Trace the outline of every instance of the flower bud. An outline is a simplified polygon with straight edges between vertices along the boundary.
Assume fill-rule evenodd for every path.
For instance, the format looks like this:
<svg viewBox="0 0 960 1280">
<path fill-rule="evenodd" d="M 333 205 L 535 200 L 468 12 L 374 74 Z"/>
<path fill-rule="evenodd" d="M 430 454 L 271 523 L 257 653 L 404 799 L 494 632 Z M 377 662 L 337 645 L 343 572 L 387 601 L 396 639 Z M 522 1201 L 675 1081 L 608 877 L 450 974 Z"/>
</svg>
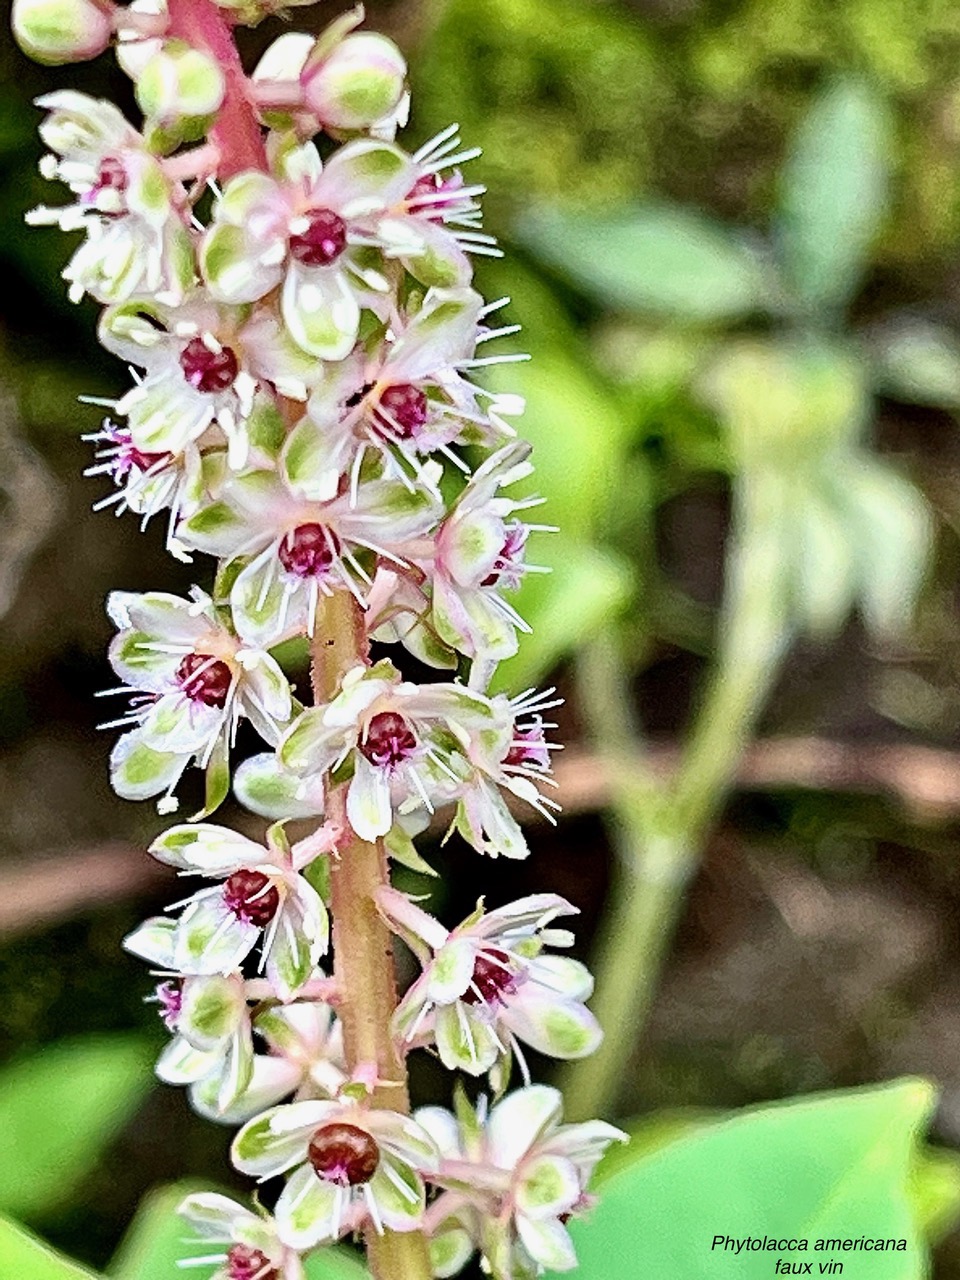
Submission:
<svg viewBox="0 0 960 1280">
<path fill-rule="evenodd" d="M 404 92 L 406 65 L 400 50 L 388 38 L 372 33 L 350 34 L 334 47 L 328 55 L 312 65 L 309 59 L 301 77 L 307 106 L 325 126 L 346 130 L 367 129 L 397 109 Z"/>
<path fill-rule="evenodd" d="M 15 37 L 22 50 L 38 62 L 53 65 L 95 58 L 110 44 L 113 26 L 109 9 L 93 0 L 13 0 L 12 25 Z"/>
<path fill-rule="evenodd" d="M 136 98 L 141 109 L 151 121 L 169 125 L 179 121 L 209 117 L 219 108 L 225 94 L 225 78 L 215 59 L 179 40 L 170 40 L 152 57 L 143 69 L 136 84 Z"/>
</svg>

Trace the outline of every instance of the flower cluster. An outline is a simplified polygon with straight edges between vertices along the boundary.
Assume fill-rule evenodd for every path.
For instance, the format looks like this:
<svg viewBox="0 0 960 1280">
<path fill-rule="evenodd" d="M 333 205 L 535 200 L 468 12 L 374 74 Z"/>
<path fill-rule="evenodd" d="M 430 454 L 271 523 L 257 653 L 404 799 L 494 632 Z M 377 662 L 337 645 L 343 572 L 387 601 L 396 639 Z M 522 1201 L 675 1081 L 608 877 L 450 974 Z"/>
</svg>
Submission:
<svg viewBox="0 0 960 1280">
<path fill-rule="evenodd" d="M 246 74 L 231 32 L 277 11 L 277 0 L 170 0 L 119 7 L 110 0 L 14 0 L 13 23 L 22 47 L 50 64 L 92 58 L 114 42 L 143 117 L 136 128 L 113 105 L 67 89 L 41 97 L 42 174 L 68 188 L 68 200 L 29 217 L 83 235 L 63 273 L 71 296 L 101 303 L 100 342 L 131 368 L 129 389 L 107 400 L 90 472 L 113 487 L 97 504 L 164 520 L 168 551 L 186 564 L 213 557 L 209 591 L 112 593 L 107 609 L 118 630 L 108 655 L 129 708 L 105 727 L 122 727 L 110 760 L 115 791 L 174 813 L 197 770 L 205 782 L 201 810 L 158 837 L 150 853 L 200 886 L 125 939 L 156 973 L 155 1001 L 171 1037 L 156 1066 L 161 1080 L 187 1086 L 195 1109 L 238 1130 L 231 1150 L 235 1168 L 259 1180 L 284 1179 L 271 1214 L 215 1195 L 192 1195 L 182 1207 L 220 1280 L 302 1280 L 306 1254 L 352 1233 L 417 1235 L 425 1274 L 454 1275 L 476 1251 L 496 1280 L 516 1280 L 576 1265 L 566 1222 L 589 1207 L 592 1168 L 618 1131 L 600 1123 L 562 1126 L 557 1092 L 532 1084 L 525 1051 L 568 1060 L 592 1053 L 602 1034 L 586 1005 L 593 983 L 582 964 L 555 951 L 573 940 L 555 921 L 577 909 L 551 893 L 476 912 L 451 931 L 390 884 L 385 855 L 424 867 L 412 841 L 434 820 L 485 856 L 526 857 L 516 802 L 551 819 L 550 693 L 490 693 L 492 670 L 515 652 L 525 624 L 509 597 L 526 575 L 531 508 L 529 447 L 514 434 L 523 399 L 483 388 L 483 367 L 525 357 L 480 350 L 513 334 L 473 287 L 473 256 L 500 252 L 480 224 L 480 187 L 461 172 L 471 158 L 452 127 L 412 153 L 395 140 L 409 108 L 404 57 L 388 39 L 356 30 L 363 12 L 346 13 L 316 38 L 287 31 Z M 424 1049 L 467 1077 L 486 1077 L 494 1100 L 409 1114 L 404 1059 Z M 421 972 L 400 1000 L 377 1008 L 347 962 L 354 946 L 382 966 L 391 932 L 412 950 Z M 231 790 L 240 804 L 271 824 L 262 840 L 208 821 Z M 303 705 L 289 676 L 305 646 L 313 653 L 314 705 Z M 378 878 L 337 901 L 335 888 L 372 849 Z M 265 747 L 236 764 L 241 722 Z M 408 679 L 408 655 L 438 674 L 424 683 Z M 293 840 L 289 823 L 313 818 L 313 834 Z M 355 938 L 342 905 L 367 913 Z M 506 1094 L 514 1061 L 525 1086 Z"/>
</svg>

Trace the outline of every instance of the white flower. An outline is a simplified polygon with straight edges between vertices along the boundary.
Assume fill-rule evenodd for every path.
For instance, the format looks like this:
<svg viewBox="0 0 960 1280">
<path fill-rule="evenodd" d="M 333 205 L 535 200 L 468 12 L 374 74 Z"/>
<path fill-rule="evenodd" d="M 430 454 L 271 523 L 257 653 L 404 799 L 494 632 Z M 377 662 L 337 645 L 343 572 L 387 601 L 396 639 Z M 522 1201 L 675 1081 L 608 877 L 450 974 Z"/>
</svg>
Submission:
<svg viewBox="0 0 960 1280">
<path fill-rule="evenodd" d="M 585 966 L 568 957 L 544 954 L 546 946 L 571 946 L 572 938 L 567 931 L 550 928 L 556 916 L 576 914 L 578 910 L 562 898 L 551 894 L 532 895 L 485 914 L 481 907 L 451 933 L 397 890 L 384 889 L 377 902 L 391 925 L 420 955 L 424 971 L 407 992 L 396 1011 L 393 1024 L 396 1036 L 407 1043 L 435 1043 L 444 1066 L 479 1076 L 516 1054 L 529 1081 L 519 1041 L 549 1056 L 567 1059 L 586 1057 L 598 1047 L 603 1032 L 583 1002 L 592 994 L 593 980 Z"/>
<path fill-rule="evenodd" d="M 419 1227 L 425 1207 L 424 1174 L 436 1170 L 440 1158 L 431 1137 L 411 1118 L 386 1110 L 375 1110 L 349 1098 L 339 1100 L 298 1102 L 274 1108 L 246 1124 L 232 1144 L 232 1161 L 240 1171 L 263 1180 L 294 1169 L 275 1208 L 278 1237 L 291 1248 L 306 1249 L 372 1223 L 375 1230 L 412 1231 Z"/>
<path fill-rule="evenodd" d="M 369 450 L 380 456 L 390 474 L 428 478 L 421 457 L 439 450 L 462 469 L 465 465 L 448 447 L 453 444 L 486 444 L 512 433 L 498 414 L 480 408 L 481 392 L 460 371 L 469 364 L 479 338 L 478 324 L 483 311 L 482 298 L 470 288 L 430 290 L 417 311 L 386 324 L 342 362 L 326 365 L 309 398 L 307 416 L 295 431 L 301 438 L 301 476 L 309 474 L 313 496 L 326 497 L 336 492 L 341 475 L 350 474 L 352 493 L 357 490 L 361 465 Z"/>
<path fill-rule="evenodd" d="M 515 1091 L 487 1111 L 484 1099 L 474 1115 L 464 1104 L 457 1118 L 440 1108 L 423 1108 L 415 1117 L 428 1130 L 444 1155 L 440 1172 L 432 1179 L 478 1207 L 479 1245 L 488 1269 L 497 1280 L 529 1280 L 545 1271 L 571 1271 L 578 1263 L 565 1222 L 591 1205 L 588 1187 L 594 1169 L 611 1141 L 626 1141 L 625 1133 L 602 1121 L 562 1125 L 562 1097 L 556 1089 L 537 1085 Z"/>
<path fill-rule="evenodd" d="M 433 563 L 425 566 L 432 575 L 432 624 L 443 642 L 473 658 L 500 662 L 517 652 L 517 629 L 528 633 L 530 628 L 500 593 L 504 589 L 515 589 L 526 572 L 545 570 L 523 562 L 528 533 L 551 528 L 526 524 L 513 518 L 516 512 L 538 505 L 541 499 L 512 500 L 498 495 L 498 490 L 529 476 L 533 469 L 528 460 L 531 447 L 525 442 L 514 442 L 487 458 L 471 479 L 437 532 Z"/>
<path fill-rule="evenodd" d="M 154 996 L 165 1024 L 173 1036 L 156 1063 L 156 1073 L 164 1083 L 202 1088 L 218 1114 L 232 1107 L 252 1082 L 254 1059 L 251 1025 L 244 980 L 238 971 L 215 975 L 190 974 L 169 978 L 158 985 Z M 166 917 L 154 917 L 146 921 L 123 940 L 125 949 L 154 965 L 159 973 L 178 975 L 176 925 Z"/>
<path fill-rule="evenodd" d="M 100 323 L 100 341 L 112 353 L 146 371 L 111 408 L 127 418 L 133 446 L 146 455 L 181 454 L 194 444 L 227 444 L 229 466 L 236 471 L 246 465 L 250 446 L 248 425 L 255 408 L 257 392 L 266 392 L 281 376 L 287 354 L 265 338 L 262 318 L 248 326 L 244 313 L 236 308 L 219 307 L 197 291 L 174 308 L 139 299 L 106 309 Z M 285 363 L 292 383 L 284 390 L 307 395 L 301 377 L 307 376 L 299 358 Z M 211 428 L 219 429 L 211 439 Z"/>
<path fill-rule="evenodd" d="M 364 484 L 356 503 L 345 493 L 321 503 L 304 494 L 297 484 L 297 440 L 291 435 L 281 451 L 279 471 L 250 470 L 227 481 L 218 499 L 205 505 L 181 525 L 177 536 L 185 545 L 228 559 L 247 558 L 233 585 L 230 596 L 233 619 L 239 633 L 252 644 L 269 646 L 299 632 L 312 635 L 319 597 L 346 587 L 361 601 L 379 559 L 402 564 L 402 545 L 435 526 L 441 509 L 436 498 L 424 489 L 412 491 L 396 481 L 371 480 Z"/>
<path fill-rule="evenodd" d="M 281 1243 L 274 1219 L 263 1210 L 254 1213 L 219 1193 L 198 1193 L 187 1197 L 176 1210 L 189 1224 L 195 1233 L 198 1243 L 204 1246 L 225 1246 L 215 1252 L 189 1259 L 184 1265 L 194 1268 L 208 1263 L 217 1267 L 208 1280 L 303 1280 L 305 1273 L 299 1254 Z"/>
<path fill-rule="evenodd" d="M 313 975 L 318 958 L 328 949 L 329 928 L 326 908 L 319 894 L 301 873 L 304 867 L 333 846 L 335 831 L 326 829 L 291 848 L 279 826 L 270 829 L 267 845 L 260 845 L 226 828 L 208 824 L 185 824 L 171 828 L 154 842 L 149 851 L 184 874 L 197 874 L 224 882 L 188 897 L 176 925 L 174 948 L 175 968 L 186 973 L 230 973 L 237 969 L 257 943 L 262 941 L 260 966 L 278 996 L 284 1001 L 293 999 Z"/>
<path fill-rule="evenodd" d="M 165 793 L 164 807 L 170 807 L 170 796 L 190 761 L 223 774 L 223 786 L 217 777 L 217 789 L 226 792 L 228 752 L 240 720 L 246 717 L 267 741 L 276 744 L 293 711 L 289 682 L 267 652 L 244 645 L 222 622 L 209 597 L 195 590 L 192 600 L 157 592 L 142 595 L 114 591 L 108 601 L 108 613 L 121 630 L 110 646 L 110 663 L 127 686 L 114 692 L 134 694 L 130 714 L 104 727 L 133 724 L 137 726 L 118 740 L 111 758 L 111 781 L 118 794 L 128 799 L 142 799 Z"/>
<path fill-rule="evenodd" d="M 116 303 L 139 291 L 177 303 L 193 281 L 193 249 L 182 211 L 183 190 L 168 181 L 158 160 L 147 151 L 143 139 L 112 104 L 71 90 L 61 90 L 37 99 L 38 106 L 51 109 L 39 132 L 52 152 L 40 163 L 43 176 L 64 181 L 75 195 L 75 203 L 57 208 L 40 207 L 27 215 L 29 223 L 58 225 L 65 231 L 84 229 L 86 237 L 63 273 L 75 302 L 88 292 L 101 302 Z"/>
<path fill-rule="evenodd" d="M 346 358 L 357 340 L 362 305 L 381 308 L 391 285 L 371 260 L 367 247 L 376 245 L 376 216 L 405 195 L 417 178 L 414 162 L 390 142 L 362 139 L 343 146 L 323 165 L 314 145 L 308 143 L 283 156 L 281 178 L 253 171 L 239 174 L 226 184 L 200 248 L 201 272 L 213 296 L 227 303 L 254 302 L 280 286 L 282 318 L 291 336 L 304 351 L 325 361 Z"/>
<path fill-rule="evenodd" d="M 491 698 L 457 683 L 415 684 L 404 682 L 391 663 L 384 661 L 371 668 L 358 667 L 344 674 L 339 694 L 326 706 L 308 707 L 292 725 L 278 751 L 282 766 L 308 776 L 353 765 L 347 796 L 347 815 L 354 832 L 369 841 L 388 834 L 396 817 L 420 807 L 430 810 L 448 803 L 458 804 L 454 825 L 480 852 L 523 858 L 529 850 L 499 790 L 502 786 L 548 814 L 551 803 L 540 795 L 535 784 L 549 772 L 548 753 L 539 719 L 526 728 L 517 724 L 517 713 L 557 704 L 534 697 L 513 703 L 504 697 Z"/>
</svg>

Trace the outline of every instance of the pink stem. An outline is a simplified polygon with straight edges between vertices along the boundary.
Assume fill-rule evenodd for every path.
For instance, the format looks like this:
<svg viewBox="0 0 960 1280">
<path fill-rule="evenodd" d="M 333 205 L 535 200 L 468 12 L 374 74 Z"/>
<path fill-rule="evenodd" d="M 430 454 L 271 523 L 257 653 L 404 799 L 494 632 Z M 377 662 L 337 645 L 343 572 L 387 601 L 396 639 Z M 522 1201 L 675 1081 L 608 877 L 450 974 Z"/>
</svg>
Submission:
<svg viewBox="0 0 960 1280">
<path fill-rule="evenodd" d="M 216 121 L 209 133 L 209 140 L 218 147 L 220 155 L 219 178 L 225 180 L 237 173 L 251 169 L 266 170 L 268 166 L 265 146 L 256 108 L 248 93 L 248 84 L 233 37 L 232 30 L 223 11 L 211 0 L 168 0 L 169 33 L 210 54 L 220 65 L 226 79 L 226 93 Z"/>
</svg>

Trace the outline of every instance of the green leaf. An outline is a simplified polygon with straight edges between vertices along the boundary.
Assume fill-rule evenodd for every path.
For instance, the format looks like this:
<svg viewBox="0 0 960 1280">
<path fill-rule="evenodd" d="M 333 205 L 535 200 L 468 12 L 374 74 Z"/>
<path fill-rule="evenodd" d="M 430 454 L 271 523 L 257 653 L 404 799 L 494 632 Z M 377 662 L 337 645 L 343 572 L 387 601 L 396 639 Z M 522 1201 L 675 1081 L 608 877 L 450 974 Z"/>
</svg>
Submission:
<svg viewBox="0 0 960 1280">
<path fill-rule="evenodd" d="M 939 1148 L 929 1147 L 918 1153 L 910 1173 L 908 1190 L 919 1228 L 928 1240 L 935 1243 L 948 1234 L 960 1220 L 960 1153 Z"/>
<path fill-rule="evenodd" d="M 584 363 L 560 348 L 550 346 L 536 351 L 531 364 L 494 367 L 485 381 L 497 391 L 512 390 L 526 397 L 526 411 L 520 425 L 522 435 L 533 443 L 537 469 L 534 481 L 522 487 L 546 498 L 542 519 L 562 523 L 564 536 L 585 538 L 603 521 L 611 496 L 611 476 L 616 474 L 626 447 L 626 426 L 616 399 Z M 547 537 L 536 538 L 532 546 L 534 561 L 542 558 Z"/>
<path fill-rule="evenodd" d="M 542 260 L 596 301 L 607 307 L 704 323 L 731 321 L 771 306 L 771 290 L 761 261 L 745 241 L 699 214 L 679 207 L 634 208 L 607 215 L 563 212 L 557 209 L 542 209 L 524 218 L 517 229 L 518 239 Z"/>
<path fill-rule="evenodd" d="M 115 1280 L 169 1280 L 179 1274 L 177 1263 L 184 1259 L 214 1252 L 208 1245 L 190 1241 L 190 1227 L 176 1212 L 178 1206 L 189 1195 L 204 1189 L 195 1183 L 182 1182 L 154 1189 L 143 1198 L 132 1221 L 107 1269 L 107 1275 Z"/>
<path fill-rule="evenodd" d="M 830 310 L 846 305 L 858 286 L 886 210 L 891 139 L 885 106 L 867 85 L 857 80 L 838 80 L 815 101 L 796 134 L 783 169 L 780 205 L 780 246 L 785 274 L 791 291 L 804 308 Z"/>
<path fill-rule="evenodd" d="M 95 1280 L 93 1273 L 59 1254 L 15 1223 L 0 1217 L 0 1275 L 14 1280 Z"/>
<path fill-rule="evenodd" d="M 590 1219 L 572 1224 L 583 1280 L 636 1280 L 640 1275 L 674 1280 L 768 1280 L 777 1256 L 798 1260 L 854 1262 L 869 1280 L 921 1280 L 928 1270 L 907 1191 L 907 1181 L 918 1135 L 932 1111 L 933 1088 L 924 1081 L 910 1079 L 875 1087 L 846 1091 L 748 1110 L 735 1118 L 699 1129 L 612 1176 L 604 1185 L 600 1202 Z M 809 1239 L 807 1252 L 735 1251 L 711 1247 L 716 1236 L 733 1238 L 758 1237 Z M 906 1252 L 814 1252 L 817 1239 L 906 1239 Z"/>
<path fill-rule="evenodd" d="M 342 1247 L 323 1249 L 305 1260 L 305 1268 L 307 1280 L 371 1280 L 370 1273 L 357 1257 Z"/>
<path fill-rule="evenodd" d="M 529 575 L 512 601 L 533 629 L 531 634 L 522 636 L 518 654 L 500 665 L 495 678 L 495 688 L 522 688 L 538 682 L 566 654 L 588 640 L 614 615 L 625 607 L 633 594 L 634 574 L 630 564 L 611 552 L 558 537 L 554 539 L 550 556 L 539 556 L 541 561 L 550 563 L 553 571 L 548 575 Z"/>
<path fill-rule="evenodd" d="M 933 528 L 931 513 L 920 491 L 908 480 L 883 463 L 864 456 L 843 478 L 845 489 L 844 497 L 858 552 L 858 593 L 864 618 L 869 628 L 877 635 L 902 633 L 910 623 L 932 550 Z"/>
<path fill-rule="evenodd" d="M 148 1053 L 141 1040 L 126 1036 L 102 1036 L 63 1042 L 12 1065 L 0 1075 L 0 1209 L 27 1218 L 44 1214 L 66 1200 L 98 1161 L 104 1149 L 130 1117 L 153 1082 Z"/>
<path fill-rule="evenodd" d="M 878 389 L 891 397 L 909 403 L 954 410 L 960 409 L 960 341 L 950 329 L 924 321 L 916 320 L 895 323 L 880 329 L 869 344 L 875 363 Z"/>
</svg>

